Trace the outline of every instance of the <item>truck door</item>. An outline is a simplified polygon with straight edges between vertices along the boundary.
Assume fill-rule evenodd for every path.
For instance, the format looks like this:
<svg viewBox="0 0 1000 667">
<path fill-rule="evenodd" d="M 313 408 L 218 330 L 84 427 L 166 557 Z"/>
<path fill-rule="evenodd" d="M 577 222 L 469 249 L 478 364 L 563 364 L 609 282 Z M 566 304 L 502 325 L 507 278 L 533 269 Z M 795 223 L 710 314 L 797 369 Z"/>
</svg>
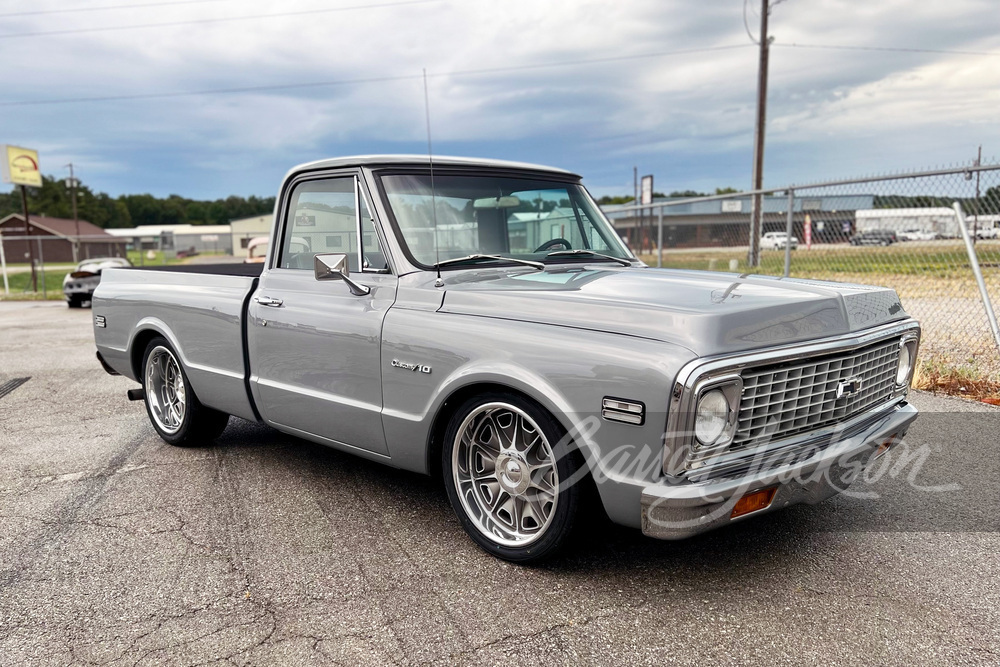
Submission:
<svg viewBox="0 0 1000 667">
<path fill-rule="evenodd" d="M 381 420 L 382 401 L 380 343 L 383 319 L 395 298 L 397 279 L 390 271 L 361 180 L 356 172 L 305 176 L 289 186 L 279 218 L 271 255 L 249 309 L 247 328 L 252 392 L 263 418 L 278 429 L 332 445 L 388 454 Z M 317 281 L 314 272 L 314 255 L 318 253 L 348 253 L 351 280 L 371 289 L 367 295 L 355 295 L 345 281 Z"/>
</svg>

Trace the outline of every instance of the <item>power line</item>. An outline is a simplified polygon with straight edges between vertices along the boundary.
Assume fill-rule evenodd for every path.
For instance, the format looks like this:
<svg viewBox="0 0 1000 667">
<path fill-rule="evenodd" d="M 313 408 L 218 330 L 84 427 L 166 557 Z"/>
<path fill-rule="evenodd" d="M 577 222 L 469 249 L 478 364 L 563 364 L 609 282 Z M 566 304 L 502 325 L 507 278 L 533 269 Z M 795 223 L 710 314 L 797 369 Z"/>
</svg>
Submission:
<svg viewBox="0 0 1000 667">
<path fill-rule="evenodd" d="M 169 6 L 213 3 L 224 2 L 231 2 L 234 0 L 176 0 L 172 1 L 145 3 L 141 4 L 109 5 L 93 7 L 85 7 L 49 10 L 42 10 L 0 14 L 0 18 L 11 18 L 29 16 L 106 11 L 125 9 L 143 8 Z"/>
<path fill-rule="evenodd" d="M 841 50 L 876 51 L 911 53 L 922 53 L 968 55 L 1000 56 L 1000 52 L 977 51 L 934 49 L 913 48 L 901 47 L 881 47 L 842 45 L 820 44 L 811 44 L 783 43 L 775 42 L 771 46 L 812 49 Z"/>
<path fill-rule="evenodd" d="M 118 101 L 263 92 L 292 89 L 388 82 L 421 79 L 423 74 L 414 74 L 351 79 L 212 89 L 193 91 L 176 91 L 133 94 L 0 102 L 0 107 L 53 105 L 75 103 Z M 468 76 L 603 63 L 746 48 L 753 46 L 748 44 L 740 44 L 712 47 L 707 47 L 601 58 L 595 58 L 516 66 L 462 70 L 437 73 L 427 73 L 427 77 L 436 78 L 451 76 Z"/>
<path fill-rule="evenodd" d="M 420 78 L 420 74 L 395 76 L 364 78 L 342 80 L 271 85 L 213 89 L 193 91 L 183 91 L 122 95 L 116 95 L 40 100 L 33 100 L 6 102 L 0 102 L 0 107 L 19 106 L 54 105 L 60 104 L 151 99 L 193 96 L 220 95 L 327 86 L 333 86 L 406 80 Z"/>
<path fill-rule="evenodd" d="M 748 36 L 752 43 L 759 44 L 758 40 L 754 37 L 750 28 L 748 21 L 747 12 L 748 4 L 748 0 L 744 0 L 742 13 L 744 26 Z"/>
<path fill-rule="evenodd" d="M 743 49 L 752 46 L 747 44 L 734 44 L 712 47 L 706 47 L 621 56 L 587 59 L 583 59 L 539 64 L 468 70 L 459 70 L 450 72 L 427 75 L 433 77 L 475 75 L 557 67 L 604 63 L 678 55 L 739 49 Z"/>
<path fill-rule="evenodd" d="M 357 5 L 342 7 L 307 10 L 266 14 L 191 20 L 107 27 L 87 28 L 35 32 L 0 34 L 0 40 L 7 39 L 30 37 L 55 36 L 75 34 L 144 29 L 227 22 L 254 20 L 293 16 L 312 15 L 353 10 L 372 9 L 433 3 L 439 2 L 442 0 L 404 0 L 406 1 L 389 2 L 367 5 Z"/>
</svg>

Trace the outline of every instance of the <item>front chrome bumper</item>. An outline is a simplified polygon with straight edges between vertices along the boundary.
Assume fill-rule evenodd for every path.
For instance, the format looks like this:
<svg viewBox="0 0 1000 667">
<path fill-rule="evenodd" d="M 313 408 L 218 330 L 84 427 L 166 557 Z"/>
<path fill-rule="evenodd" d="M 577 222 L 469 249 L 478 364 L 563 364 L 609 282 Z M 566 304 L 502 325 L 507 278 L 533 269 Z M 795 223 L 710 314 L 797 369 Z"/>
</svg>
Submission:
<svg viewBox="0 0 1000 667">
<path fill-rule="evenodd" d="M 768 468 L 739 478 L 673 485 L 660 484 L 644 487 L 641 496 L 641 527 L 644 534 L 661 539 L 679 539 L 689 537 L 746 518 L 799 503 L 815 504 L 845 490 L 864 472 L 882 443 L 891 437 L 902 438 L 918 414 L 916 408 L 903 402 L 863 429 L 828 446 L 809 458 L 789 465 Z M 747 493 L 777 486 L 773 500 L 767 508 L 733 519 L 730 514 L 736 502 Z"/>
<path fill-rule="evenodd" d="M 63 288 L 64 299 L 68 301 L 75 298 L 85 301 L 93 299 L 94 288 Z"/>
</svg>

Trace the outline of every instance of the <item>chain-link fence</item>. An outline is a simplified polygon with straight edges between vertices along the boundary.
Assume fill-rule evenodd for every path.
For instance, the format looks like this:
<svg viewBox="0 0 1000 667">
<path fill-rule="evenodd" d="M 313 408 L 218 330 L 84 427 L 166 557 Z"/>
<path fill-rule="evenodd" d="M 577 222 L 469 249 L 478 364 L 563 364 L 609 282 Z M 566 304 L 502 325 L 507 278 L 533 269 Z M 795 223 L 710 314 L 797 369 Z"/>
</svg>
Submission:
<svg viewBox="0 0 1000 667">
<path fill-rule="evenodd" d="M 1000 382 L 1000 354 L 990 320 L 987 296 L 1000 297 L 1000 164 L 994 164 L 773 189 L 763 193 L 743 193 L 659 201 L 648 207 L 607 207 L 605 211 L 633 250 L 649 264 L 677 268 L 757 273 L 890 286 L 897 290 L 907 311 L 923 323 L 921 358 L 924 368 L 943 369 L 956 376 Z M 0 231 L 7 269 L 3 287 L 8 295 L 61 292 L 62 280 L 78 261 L 96 257 L 127 256 L 134 264 L 175 262 L 182 253 L 156 235 L 131 238 L 30 236 L 7 224 Z M 215 248 L 190 245 L 230 243 L 226 249 L 244 257 L 254 236 L 248 231 L 231 240 L 201 235 L 194 241 L 182 240 L 186 253 L 211 252 Z M 750 228 L 756 199 L 760 201 L 759 263 L 751 262 Z M 973 254 L 968 253 L 955 203 L 964 215 Z M 978 261 L 985 290 L 979 289 L 971 256 Z M 30 280 L 32 261 L 37 271 Z"/>
<path fill-rule="evenodd" d="M 987 296 L 1000 297 L 1000 165 L 986 165 L 783 188 L 761 193 L 759 198 L 747 193 L 658 201 L 647 207 L 608 207 L 604 209 L 622 236 L 648 264 L 674 268 L 745 272 L 890 286 L 898 292 L 905 309 L 923 324 L 921 359 L 924 370 L 933 374 L 942 370 L 960 378 L 1000 382 L 1000 355 L 984 297 L 979 287 L 954 204 L 958 203 L 966 223 L 970 243 L 981 270 Z M 758 267 L 751 264 L 750 227 L 755 198 L 761 201 Z"/>
</svg>

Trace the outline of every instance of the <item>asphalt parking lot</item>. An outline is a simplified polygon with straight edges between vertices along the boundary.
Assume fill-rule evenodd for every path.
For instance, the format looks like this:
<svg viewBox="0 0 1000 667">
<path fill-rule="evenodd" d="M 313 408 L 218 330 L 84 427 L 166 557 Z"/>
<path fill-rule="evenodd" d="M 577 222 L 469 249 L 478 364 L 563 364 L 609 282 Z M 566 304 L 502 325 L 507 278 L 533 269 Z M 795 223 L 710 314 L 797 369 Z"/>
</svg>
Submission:
<svg viewBox="0 0 1000 667">
<path fill-rule="evenodd" d="M 867 495 L 841 496 L 818 506 L 799 506 L 683 542 L 659 542 L 591 518 L 588 535 L 560 560 L 533 569 L 500 562 L 478 550 L 462 531 L 441 490 L 431 480 L 371 463 L 234 419 L 214 447 L 177 449 L 156 438 L 141 404 L 124 399 L 133 382 L 104 374 L 95 360 L 89 310 L 70 310 L 60 303 L 0 303 L 0 382 L 31 377 L 0 400 L 0 665 L 499 664 L 999 664 L 1000 655 L 1000 501 L 999 410 L 963 401 L 918 394 L 912 400 L 924 412 L 907 438 L 913 452 L 926 452 L 923 462 L 905 461 L 861 489 Z"/>
</svg>

